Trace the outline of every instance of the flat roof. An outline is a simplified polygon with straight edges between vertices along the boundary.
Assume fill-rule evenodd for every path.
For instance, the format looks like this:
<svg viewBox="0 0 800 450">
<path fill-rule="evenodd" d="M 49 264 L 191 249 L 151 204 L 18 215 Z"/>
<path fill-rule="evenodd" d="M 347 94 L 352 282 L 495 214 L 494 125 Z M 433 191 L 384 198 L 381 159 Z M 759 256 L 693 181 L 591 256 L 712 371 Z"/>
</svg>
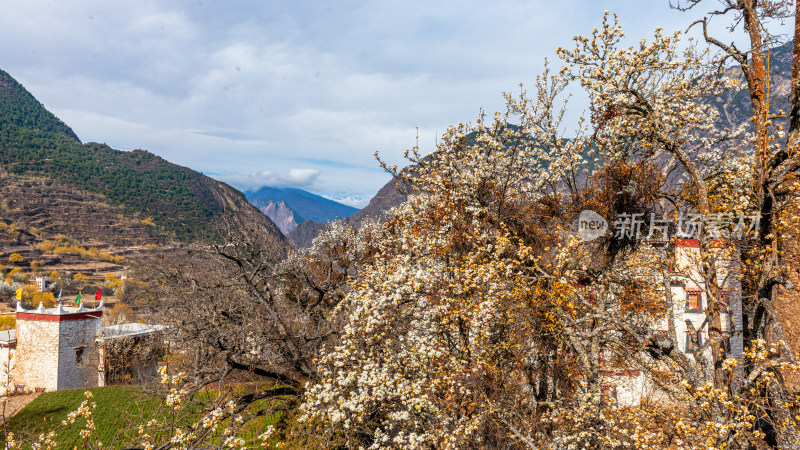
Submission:
<svg viewBox="0 0 800 450">
<path fill-rule="evenodd" d="M 142 336 L 154 333 L 166 329 L 166 327 L 162 325 L 152 325 L 140 323 L 127 323 L 103 327 L 98 334 L 98 339 L 101 340 L 119 338 L 126 338 Z"/>
<path fill-rule="evenodd" d="M 0 331 L 0 344 L 6 344 L 11 343 L 16 341 L 16 330 L 14 329 L 9 329 L 11 330 L 6 330 Z"/>
<path fill-rule="evenodd" d="M 92 312 L 98 312 L 102 313 L 104 304 L 101 300 L 96 308 L 85 308 L 83 303 L 80 303 L 77 307 L 60 305 L 50 308 L 44 308 L 41 303 L 36 309 L 26 309 L 22 307 L 21 302 L 17 302 L 16 314 L 17 313 L 47 315 L 55 315 L 59 316 L 64 315 L 80 314 Z"/>
</svg>

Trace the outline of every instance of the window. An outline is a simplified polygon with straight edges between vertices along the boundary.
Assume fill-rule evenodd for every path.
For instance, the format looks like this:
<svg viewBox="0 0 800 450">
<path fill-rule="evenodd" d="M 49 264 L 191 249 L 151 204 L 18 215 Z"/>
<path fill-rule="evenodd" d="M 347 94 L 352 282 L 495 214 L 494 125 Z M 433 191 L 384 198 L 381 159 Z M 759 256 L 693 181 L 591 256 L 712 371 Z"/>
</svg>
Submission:
<svg viewBox="0 0 800 450">
<path fill-rule="evenodd" d="M 79 347 L 75 349 L 76 361 L 76 363 L 80 364 L 82 362 L 84 350 L 84 347 Z"/>
<path fill-rule="evenodd" d="M 695 349 L 694 343 L 691 338 L 691 333 L 687 331 L 686 336 L 685 352 L 690 353 L 694 352 L 696 348 Z M 698 332 L 696 337 L 697 337 L 696 341 L 699 346 L 703 346 L 702 333 Z"/>
<path fill-rule="evenodd" d="M 612 404 L 616 403 L 618 399 L 616 386 L 610 385 L 601 386 L 603 402 L 606 404 Z"/>
<path fill-rule="evenodd" d="M 700 291 L 688 291 L 687 294 L 686 310 L 690 312 L 702 312 L 702 297 Z"/>
</svg>

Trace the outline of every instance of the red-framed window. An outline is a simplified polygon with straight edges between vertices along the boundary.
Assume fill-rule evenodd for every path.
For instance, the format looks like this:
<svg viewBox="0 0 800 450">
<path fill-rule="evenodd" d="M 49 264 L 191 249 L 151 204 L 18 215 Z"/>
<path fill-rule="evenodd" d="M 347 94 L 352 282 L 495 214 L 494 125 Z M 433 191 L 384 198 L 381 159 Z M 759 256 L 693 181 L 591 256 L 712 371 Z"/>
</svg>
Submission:
<svg viewBox="0 0 800 450">
<path fill-rule="evenodd" d="M 719 295 L 720 299 L 723 303 L 729 307 L 731 307 L 734 299 L 734 295 L 733 295 L 728 291 L 720 291 Z"/>
<path fill-rule="evenodd" d="M 696 349 L 693 342 L 691 338 L 691 334 L 688 330 L 686 333 L 685 350 L 686 353 L 693 353 Z M 697 342 L 699 346 L 703 346 L 703 337 L 701 332 L 697 332 Z"/>
<path fill-rule="evenodd" d="M 703 312 L 703 304 L 702 293 L 699 291 L 687 291 L 686 298 L 686 310 L 690 312 Z"/>
</svg>

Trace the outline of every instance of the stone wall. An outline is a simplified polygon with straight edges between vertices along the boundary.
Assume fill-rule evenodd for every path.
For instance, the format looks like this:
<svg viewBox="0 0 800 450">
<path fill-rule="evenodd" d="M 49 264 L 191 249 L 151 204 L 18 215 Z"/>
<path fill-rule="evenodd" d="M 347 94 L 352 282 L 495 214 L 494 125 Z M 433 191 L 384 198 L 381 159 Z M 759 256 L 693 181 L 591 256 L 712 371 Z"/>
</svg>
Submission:
<svg viewBox="0 0 800 450">
<path fill-rule="evenodd" d="M 60 331 L 57 390 L 93 387 L 97 385 L 97 357 L 95 343 L 95 336 L 102 319 L 96 318 L 73 320 L 60 322 Z"/>
<path fill-rule="evenodd" d="M 26 391 L 33 391 L 37 388 L 44 388 L 49 391 L 97 386 L 97 355 L 95 337 L 101 322 L 100 317 L 91 317 L 86 314 L 75 315 L 23 314 L 17 313 L 17 343 L 12 374 L 13 384 L 23 384 Z"/>
<path fill-rule="evenodd" d="M 59 332 L 60 326 L 59 321 L 27 320 L 18 318 L 16 323 L 17 331 L 17 348 L 12 376 L 14 384 L 23 384 L 26 391 L 32 391 L 36 388 L 44 388 L 48 391 L 54 391 L 58 389 Z"/>
</svg>

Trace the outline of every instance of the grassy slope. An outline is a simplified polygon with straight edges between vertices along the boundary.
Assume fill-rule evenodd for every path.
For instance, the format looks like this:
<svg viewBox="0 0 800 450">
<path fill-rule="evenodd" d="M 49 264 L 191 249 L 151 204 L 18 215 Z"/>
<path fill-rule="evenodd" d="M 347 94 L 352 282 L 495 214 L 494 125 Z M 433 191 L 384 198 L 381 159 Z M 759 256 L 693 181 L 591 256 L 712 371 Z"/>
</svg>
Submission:
<svg viewBox="0 0 800 450">
<path fill-rule="evenodd" d="M 162 399 L 147 392 L 146 388 L 131 386 L 109 386 L 87 389 L 93 394 L 92 399 L 97 405 L 92 416 L 95 422 L 98 437 L 105 447 L 114 441 L 112 448 L 125 448 L 133 443 L 124 436 L 136 436 L 135 426 L 154 418 L 165 419 Z M 59 427 L 60 422 L 67 418 L 68 414 L 78 409 L 85 398 L 86 388 L 45 393 L 41 395 L 15 415 L 8 423 L 8 430 L 14 433 L 15 440 L 27 442 L 36 442 L 43 431 L 58 428 L 56 439 L 59 448 L 82 448 L 80 434 L 85 425 L 85 419 L 78 419 L 75 424 L 65 427 Z M 279 413 L 269 416 L 262 416 L 247 424 L 242 436 L 248 441 L 257 442 L 257 436 L 264 432 L 267 426 L 276 423 L 279 418 Z M 260 402 L 254 409 L 267 406 L 267 402 Z"/>
<path fill-rule="evenodd" d="M 121 431 L 129 428 L 136 419 L 153 414 L 161 403 L 159 399 L 146 393 L 139 388 L 126 386 L 112 386 L 108 387 L 88 389 L 94 394 L 92 400 L 98 404 L 93 414 L 98 435 L 101 441 L 107 444 Z M 71 412 L 77 410 L 85 398 L 83 389 L 75 389 L 42 394 L 13 417 L 8 424 L 9 431 L 13 432 L 16 439 L 37 441 L 41 431 L 55 428 Z M 80 418 L 73 426 L 59 428 L 57 435 L 58 448 L 71 448 L 79 443 L 81 430 L 86 422 Z"/>
</svg>

